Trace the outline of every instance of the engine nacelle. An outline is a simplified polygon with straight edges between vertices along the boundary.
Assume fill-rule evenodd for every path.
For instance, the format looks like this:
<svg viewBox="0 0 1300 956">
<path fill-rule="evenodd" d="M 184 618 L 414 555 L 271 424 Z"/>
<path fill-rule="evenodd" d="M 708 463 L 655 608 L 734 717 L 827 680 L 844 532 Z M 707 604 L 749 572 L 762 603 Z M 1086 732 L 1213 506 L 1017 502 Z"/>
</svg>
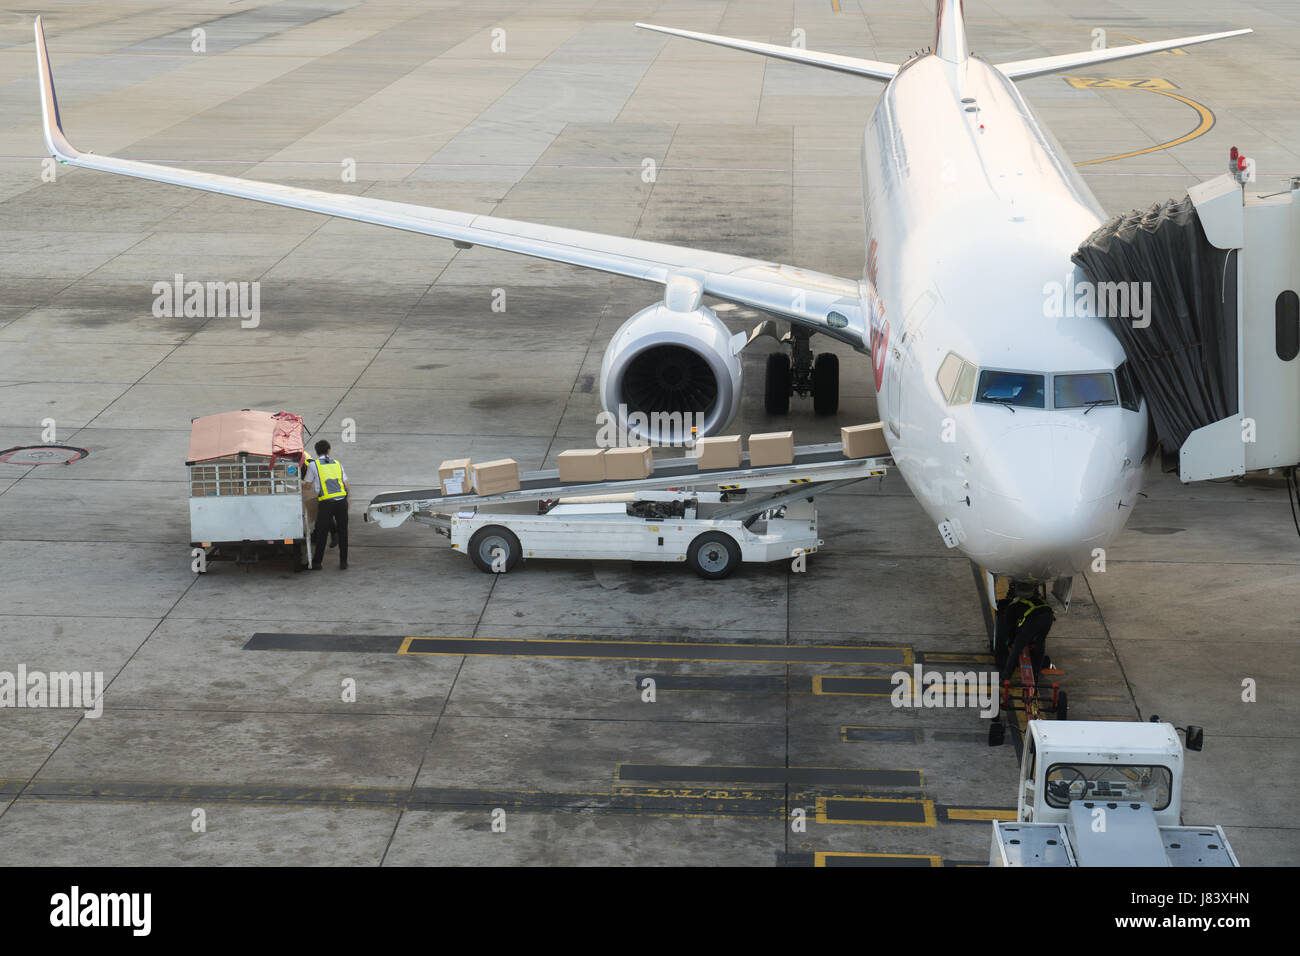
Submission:
<svg viewBox="0 0 1300 956">
<path fill-rule="evenodd" d="M 736 417 L 742 394 L 742 368 L 738 352 L 746 340 L 742 332 L 733 336 L 712 310 L 700 304 L 690 312 L 673 311 L 661 302 L 636 313 L 619 328 L 608 345 L 602 362 L 600 392 L 604 409 L 617 417 L 619 427 L 636 438 L 658 444 L 678 444 L 691 438 L 691 427 L 696 429 L 695 438 L 718 433 Z"/>
</svg>

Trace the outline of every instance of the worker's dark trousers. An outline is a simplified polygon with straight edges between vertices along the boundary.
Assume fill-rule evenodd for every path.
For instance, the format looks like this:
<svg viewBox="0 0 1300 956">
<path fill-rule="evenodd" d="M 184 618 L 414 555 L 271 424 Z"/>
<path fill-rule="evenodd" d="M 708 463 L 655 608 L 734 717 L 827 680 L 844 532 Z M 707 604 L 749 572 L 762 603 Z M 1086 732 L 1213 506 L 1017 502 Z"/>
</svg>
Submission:
<svg viewBox="0 0 1300 956">
<path fill-rule="evenodd" d="M 1002 669 L 1001 680 L 1006 682 L 1019 666 L 1020 655 L 1026 647 L 1030 647 L 1030 660 L 1036 676 L 1040 673 L 1044 664 L 1046 637 L 1052 623 L 1052 616 L 1044 611 L 1034 615 L 1019 628 Z"/>
<path fill-rule="evenodd" d="M 313 532 L 313 565 L 318 567 L 322 563 L 329 534 L 332 529 L 337 535 L 340 564 L 346 564 L 348 553 L 348 523 L 347 496 L 319 501 L 317 518 Z"/>
</svg>

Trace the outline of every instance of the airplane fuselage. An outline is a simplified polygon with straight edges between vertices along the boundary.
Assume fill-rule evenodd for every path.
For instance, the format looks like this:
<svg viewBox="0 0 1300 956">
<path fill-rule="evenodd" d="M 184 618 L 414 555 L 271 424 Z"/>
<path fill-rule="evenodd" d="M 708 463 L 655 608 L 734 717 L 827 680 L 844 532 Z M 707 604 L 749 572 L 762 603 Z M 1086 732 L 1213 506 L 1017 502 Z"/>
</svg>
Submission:
<svg viewBox="0 0 1300 956">
<path fill-rule="evenodd" d="M 975 56 L 957 64 L 928 54 L 905 64 L 884 91 L 864 132 L 863 181 L 867 249 L 863 308 L 869 319 L 878 411 L 896 466 L 933 522 L 949 522 L 962 552 L 992 572 L 1037 581 L 1086 570 L 1123 527 L 1136 500 L 1148 445 L 1147 411 L 1143 403 L 1077 405 L 1087 388 L 1105 386 L 1105 375 L 1065 377 L 1062 373 L 1114 373 L 1126 358 L 1119 341 L 1091 308 L 1062 310 L 1049 289 L 1077 289 L 1087 279 L 1070 260 L 1075 248 L 1104 221 L 1100 205 L 1011 81 Z M 1042 391 L 1021 392 L 1026 381 Z"/>
</svg>

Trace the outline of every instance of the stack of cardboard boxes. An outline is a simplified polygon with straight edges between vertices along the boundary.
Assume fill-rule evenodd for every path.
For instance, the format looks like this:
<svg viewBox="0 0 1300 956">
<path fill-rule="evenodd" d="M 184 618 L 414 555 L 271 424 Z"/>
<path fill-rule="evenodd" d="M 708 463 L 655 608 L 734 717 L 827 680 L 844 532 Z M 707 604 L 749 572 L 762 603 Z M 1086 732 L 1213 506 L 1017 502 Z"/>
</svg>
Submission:
<svg viewBox="0 0 1300 956">
<path fill-rule="evenodd" d="M 631 480 L 649 478 L 654 472 L 653 452 L 648 445 L 606 449 L 569 449 L 557 455 L 560 482 L 591 483 L 609 480 Z M 465 458 L 443 461 L 438 472 L 442 494 L 448 496 L 463 494 L 493 495 L 520 489 L 519 472 L 516 460 L 505 459 L 475 464 Z M 698 470 L 703 471 L 740 468 L 741 464 L 741 435 L 703 438 L 696 441 L 694 449 Z M 749 435 L 749 467 L 757 468 L 791 464 L 794 460 L 793 431 Z M 880 422 L 841 428 L 842 453 L 848 458 L 886 457 L 889 453 Z"/>
</svg>

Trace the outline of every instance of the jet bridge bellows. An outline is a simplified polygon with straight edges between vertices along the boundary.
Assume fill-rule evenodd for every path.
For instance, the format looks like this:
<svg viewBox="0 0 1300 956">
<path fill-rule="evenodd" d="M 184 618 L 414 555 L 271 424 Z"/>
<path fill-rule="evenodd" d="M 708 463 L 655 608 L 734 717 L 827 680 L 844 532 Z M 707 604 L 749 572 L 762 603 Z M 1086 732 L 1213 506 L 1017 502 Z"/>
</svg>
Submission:
<svg viewBox="0 0 1300 956">
<path fill-rule="evenodd" d="M 1288 188 L 1266 195 L 1248 195 L 1236 178 L 1224 175 L 1190 188 L 1186 197 L 1109 221 L 1082 244 L 1072 259 L 1090 278 L 1098 308 L 1123 344 L 1134 379 L 1147 400 L 1159 441 L 1166 452 L 1178 452 L 1183 482 L 1240 475 L 1253 470 L 1295 466 L 1300 460 L 1300 312 L 1296 292 L 1300 287 L 1300 179 L 1293 179 Z M 1131 307 L 1114 310 L 1116 301 Z"/>
<path fill-rule="evenodd" d="M 1237 412 L 1235 270 L 1226 267 L 1236 251 L 1217 249 L 1206 238 L 1191 198 L 1185 197 L 1110 220 L 1088 238 L 1072 259 L 1087 273 L 1102 301 L 1098 312 L 1128 312 L 1124 315 L 1107 314 L 1107 321 L 1122 342 L 1133 373 L 1148 402 L 1158 438 L 1166 452 L 1175 453 L 1192 431 Z M 1148 283 L 1140 295 L 1148 314 L 1135 320 L 1132 309 L 1104 309 L 1109 284 L 1123 285 L 1125 299 L 1132 304 L 1131 283 Z"/>
</svg>

